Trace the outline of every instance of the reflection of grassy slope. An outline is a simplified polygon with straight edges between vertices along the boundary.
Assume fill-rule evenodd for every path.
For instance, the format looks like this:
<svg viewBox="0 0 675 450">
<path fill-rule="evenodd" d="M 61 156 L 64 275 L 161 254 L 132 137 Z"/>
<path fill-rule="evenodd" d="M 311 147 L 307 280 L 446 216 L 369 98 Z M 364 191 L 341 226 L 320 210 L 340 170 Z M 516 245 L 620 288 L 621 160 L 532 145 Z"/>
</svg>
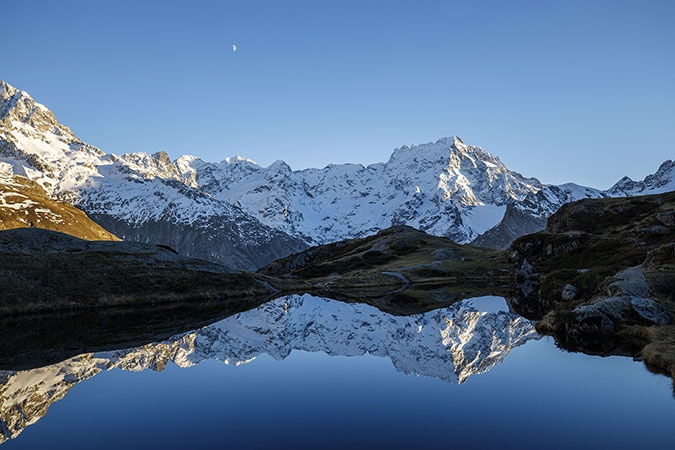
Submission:
<svg viewBox="0 0 675 450">
<path fill-rule="evenodd" d="M 252 298 L 243 296 L 223 301 L 209 301 L 147 305 L 119 308 L 104 308 L 36 314 L 4 315 L 0 316 L 0 370 L 26 370 L 59 362 L 79 354 L 135 347 L 163 340 L 180 333 L 194 330 L 235 314 L 258 306 L 266 300 L 262 297 Z"/>
<path fill-rule="evenodd" d="M 566 346 L 583 350 L 588 342 L 581 343 L 569 336 L 593 332 L 595 328 L 580 328 L 579 316 L 575 309 L 590 302 L 596 304 L 606 297 L 630 294 L 618 292 L 610 286 L 610 277 L 627 268 L 638 266 L 643 270 L 648 286 L 648 297 L 664 306 L 675 318 L 675 192 L 663 194 L 626 198 L 583 200 L 565 205 L 550 218 L 546 230 L 519 238 L 509 248 L 509 257 L 519 265 L 525 260 L 533 266 L 535 290 L 531 296 L 546 315 L 536 326 L 541 331 L 555 335 L 566 341 Z M 653 326 L 629 309 L 623 313 L 624 319 L 614 336 L 597 336 L 598 342 L 609 339 L 617 345 L 643 349 L 643 357 L 648 365 L 675 376 L 675 326 Z M 561 292 L 567 283 L 576 287 L 576 297 L 570 301 L 562 300 Z"/>
<path fill-rule="evenodd" d="M 57 231 L 88 240 L 119 240 L 89 218 L 84 212 L 69 204 L 51 199 L 38 184 L 24 177 L 15 175 L 11 176 L 6 175 L 0 177 L 0 220 L 0 230 L 28 227 L 33 227 Z"/>
<path fill-rule="evenodd" d="M 417 283 L 407 286 L 403 289 L 392 290 L 389 286 L 376 286 L 367 288 L 344 286 L 328 289 L 310 291 L 316 295 L 350 303 L 364 303 L 375 307 L 382 311 L 392 315 L 404 315 L 421 314 L 439 308 L 451 305 L 463 299 L 480 297 L 489 295 L 508 296 L 512 291 L 511 286 L 487 284 L 483 282 L 467 283 L 449 283 L 449 280 L 445 279 L 436 283 Z"/>
<path fill-rule="evenodd" d="M 648 343 L 643 350 L 643 357 L 647 365 L 657 371 L 664 371 L 668 374 L 675 380 L 675 324 L 661 327 L 652 327 L 647 330 L 648 334 Z"/>
</svg>

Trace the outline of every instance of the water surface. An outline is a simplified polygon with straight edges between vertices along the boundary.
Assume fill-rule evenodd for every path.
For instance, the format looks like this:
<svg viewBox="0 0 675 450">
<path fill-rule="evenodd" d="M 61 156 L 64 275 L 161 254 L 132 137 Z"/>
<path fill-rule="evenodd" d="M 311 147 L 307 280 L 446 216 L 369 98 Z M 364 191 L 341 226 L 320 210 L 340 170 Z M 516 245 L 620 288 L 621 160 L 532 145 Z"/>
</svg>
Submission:
<svg viewBox="0 0 675 450">
<path fill-rule="evenodd" d="M 670 379 L 649 373 L 642 364 L 623 357 L 599 357 L 561 351 L 550 338 L 538 336 L 530 322 L 509 312 L 503 299 L 494 297 L 465 300 L 452 306 L 412 316 L 393 316 L 366 305 L 305 296 L 284 297 L 202 328 L 159 342 L 129 349 L 83 354 L 56 364 L 30 370 L 0 372 L 0 430 L 7 439 L 2 448 L 88 447 L 109 448 L 149 446 L 167 448 L 292 446 L 296 447 L 391 446 L 564 448 L 641 447 L 663 448 L 674 445 L 675 406 Z"/>
</svg>

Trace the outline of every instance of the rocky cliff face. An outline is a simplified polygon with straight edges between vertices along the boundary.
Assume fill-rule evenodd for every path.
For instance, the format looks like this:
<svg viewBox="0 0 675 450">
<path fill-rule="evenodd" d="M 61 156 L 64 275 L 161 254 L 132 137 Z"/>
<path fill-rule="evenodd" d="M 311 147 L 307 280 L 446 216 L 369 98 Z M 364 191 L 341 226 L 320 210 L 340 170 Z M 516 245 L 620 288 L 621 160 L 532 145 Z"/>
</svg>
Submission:
<svg viewBox="0 0 675 450">
<path fill-rule="evenodd" d="M 117 368 L 136 371 L 149 369 L 162 371 L 170 360 L 182 367 L 189 367 L 212 358 L 235 365 L 249 363 L 263 352 L 278 360 L 284 359 L 294 350 L 350 356 L 371 355 L 389 358 L 397 370 L 404 373 L 438 378 L 450 383 L 463 383 L 472 375 L 486 372 L 506 357 L 512 348 L 538 337 L 531 322 L 509 312 L 502 298 L 488 297 L 468 300 L 424 314 L 408 316 L 391 316 L 367 305 L 343 303 L 314 297 L 293 295 L 275 300 L 257 308 L 231 317 L 196 331 L 179 335 L 163 342 L 126 350 L 86 354 L 43 368 L 17 372 L 0 370 L 0 441 L 16 437 L 21 431 L 44 416 L 52 403 L 63 398 L 71 387 L 102 371 Z"/>
</svg>

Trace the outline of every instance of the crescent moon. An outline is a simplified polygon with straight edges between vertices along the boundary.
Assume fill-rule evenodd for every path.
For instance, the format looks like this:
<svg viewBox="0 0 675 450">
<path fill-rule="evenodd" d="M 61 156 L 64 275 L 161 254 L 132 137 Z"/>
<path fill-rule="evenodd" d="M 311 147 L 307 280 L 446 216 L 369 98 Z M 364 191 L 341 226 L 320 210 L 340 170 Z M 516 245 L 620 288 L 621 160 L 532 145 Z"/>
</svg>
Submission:
<svg viewBox="0 0 675 450">
<path fill-rule="evenodd" d="M 235 52 L 237 51 L 237 47 L 236 45 L 232 45 L 232 49 L 234 53 Z"/>
</svg>

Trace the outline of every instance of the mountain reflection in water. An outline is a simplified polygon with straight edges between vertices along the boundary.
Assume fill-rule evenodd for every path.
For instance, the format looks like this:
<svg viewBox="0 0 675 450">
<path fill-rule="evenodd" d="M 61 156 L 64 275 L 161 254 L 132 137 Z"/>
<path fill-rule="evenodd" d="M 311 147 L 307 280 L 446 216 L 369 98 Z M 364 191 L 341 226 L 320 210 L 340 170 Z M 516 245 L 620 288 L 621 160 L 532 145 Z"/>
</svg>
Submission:
<svg viewBox="0 0 675 450">
<path fill-rule="evenodd" d="M 397 370 L 404 373 L 437 378 L 449 383 L 462 383 L 471 375 L 487 372 L 498 362 L 503 360 L 512 348 L 538 337 L 531 322 L 508 311 L 503 297 L 487 297 L 465 300 L 448 307 L 410 316 L 392 316 L 366 304 L 348 303 L 305 295 L 293 295 L 276 299 L 254 309 L 234 315 L 194 331 L 177 335 L 164 341 L 127 349 L 83 354 L 52 365 L 24 371 L 0 370 L 0 442 L 14 437 L 44 416 L 52 403 L 63 398 L 71 387 L 105 370 L 116 368 L 133 371 L 151 370 L 162 371 L 170 360 L 181 367 L 191 367 L 205 360 L 217 360 L 234 365 L 249 363 L 262 353 L 278 360 L 284 359 L 294 350 L 325 353 L 329 355 L 358 356 L 367 354 L 389 358 Z"/>
</svg>

